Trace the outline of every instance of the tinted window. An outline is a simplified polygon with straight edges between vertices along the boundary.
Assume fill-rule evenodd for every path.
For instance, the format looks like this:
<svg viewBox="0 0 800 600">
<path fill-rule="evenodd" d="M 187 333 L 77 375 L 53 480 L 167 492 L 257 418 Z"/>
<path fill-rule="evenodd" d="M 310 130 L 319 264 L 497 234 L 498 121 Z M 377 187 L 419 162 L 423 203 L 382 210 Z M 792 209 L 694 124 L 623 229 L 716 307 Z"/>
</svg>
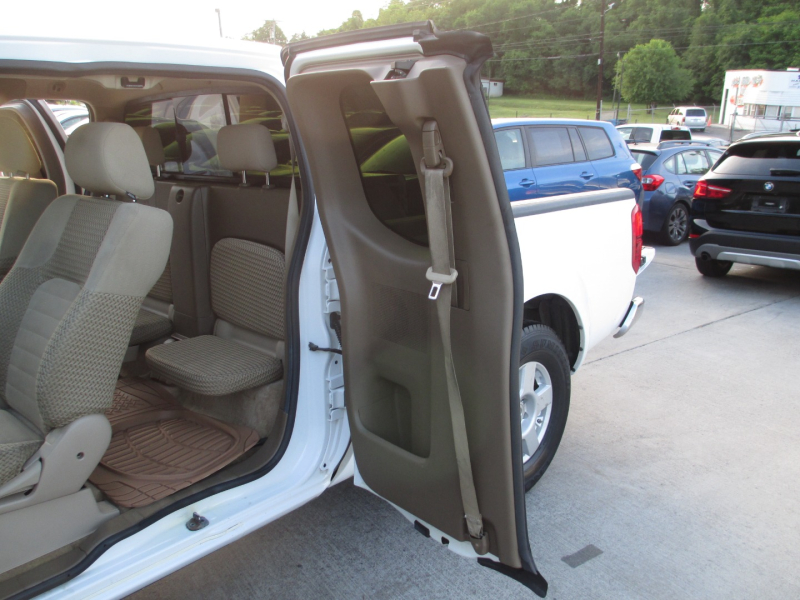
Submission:
<svg viewBox="0 0 800 600">
<path fill-rule="evenodd" d="M 177 173 L 194 176 L 233 176 L 231 172 L 221 167 L 217 154 L 217 137 L 219 129 L 228 124 L 247 123 L 259 123 L 270 129 L 280 166 L 271 173 L 289 170 L 289 156 L 287 134 L 282 129 L 280 107 L 271 95 L 243 95 L 206 94 L 179 97 L 130 106 L 126 109 L 125 122 L 132 126 L 150 126 L 158 131 L 164 148 L 166 161 L 161 170 L 165 173 Z"/>
<path fill-rule="evenodd" d="M 543 166 L 570 163 L 574 161 L 571 141 L 566 127 L 530 127 L 528 130 L 533 162 L 535 166 Z"/>
<path fill-rule="evenodd" d="M 421 245 L 427 245 L 427 229 L 422 195 L 414 162 L 407 139 L 389 118 L 374 91 L 368 86 L 353 86 L 342 92 L 341 107 L 349 131 L 353 152 L 358 163 L 365 197 L 373 213 L 386 227 L 408 240 Z"/>
<path fill-rule="evenodd" d="M 620 134 L 623 140 L 627 140 L 631 139 L 631 135 L 633 131 L 633 127 L 620 127 L 622 128 L 617 128 L 617 130 Z"/>
<path fill-rule="evenodd" d="M 504 171 L 520 169 L 525 167 L 525 156 L 522 137 L 520 129 L 508 129 L 494 132 L 502 166 Z"/>
<path fill-rule="evenodd" d="M 715 166 L 714 173 L 766 176 L 779 176 L 780 169 L 793 171 L 800 170 L 800 141 L 781 141 L 779 142 L 763 142 L 747 143 L 729 148 Z"/>
<path fill-rule="evenodd" d="M 687 174 L 698 175 L 703 175 L 709 170 L 710 166 L 705 152 L 701 151 L 688 151 L 680 154 L 685 164 L 686 172 Z"/>
<path fill-rule="evenodd" d="M 576 162 L 586 161 L 587 159 L 582 142 L 578 133 L 575 128 L 570 127 L 568 131 L 572 144 L 574 154 Z"/>
<path fill-rule="evenodd" d="M 686 130 L 679 130 L 665 129 L 661 131 L 660 141 L 687 140 L 691 140 L 691 135 L 690 131 Z"/>
<path fill-rule="evenodd" d="M 638 127 L 634 129 L 632 140 L 636 141 L 645 142 L 649 142 L 653 134 L 653 129 L 651 128 Z"/>
<path fill-rule="evenodd" d="M 655 161 L 657 159 L 657 155 L 648 152 L 638 151 L 632 150 L 632 154 L 633 158 L 636 162 L 640 164 L 643 170 L 647 170 Z"/>
<path fill-rule="evenodd" d="M 688 109 L 686 112 L 686 116 L 693 117 L 705 117 L 706 113 L 704 109 Z"/>
<path fill-rule="evenodd" d="M 589 160 L 598 160 L 614 156 L 614 152 L 613 147 L 605 131 L 599 127 L 580 127 L 579 129 L 584 143 Z"/>
</svg>

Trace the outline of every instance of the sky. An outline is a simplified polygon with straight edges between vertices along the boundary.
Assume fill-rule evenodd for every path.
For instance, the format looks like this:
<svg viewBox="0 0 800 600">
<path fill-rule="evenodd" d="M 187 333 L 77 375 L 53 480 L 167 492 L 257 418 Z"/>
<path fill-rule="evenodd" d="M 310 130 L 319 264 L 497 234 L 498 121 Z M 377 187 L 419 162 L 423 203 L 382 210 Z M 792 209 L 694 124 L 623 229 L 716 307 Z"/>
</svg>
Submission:
<svg viewBox="0 0 800 600">
<path fill-rule="evenodd" d="M 0 22 L 0 34 L 90 37 L 120 39 L 156 39 L 167 41 L 179 37 L 184 40 L 188 37 L 195 40 L 220 36 L 216 8 L 220 9 L 224 37 L 238 39 L 262 25 L 266 19 L 275 19 L 289 38 L 294 34 L 304 31 L 312 35 L 323 29 L 336 27 L 352 15 L 353 10 L 360 10 L 365 19 L 376 17 L 380 8 L 387 4 L 389 0 L 352 0 L 345 2 L 334 0 L 290 0 L 278 3 L 261 0 L 141 0 L 132 3 L 103 0 L 82 0 L 74 3 L 61 0 L 41 0 L 36 3 L 36 15 L 51 14 L 52 18 L 25 18 L 32 13 L 20 11 L 17 19 L 8 11 Z"/>
</svg>

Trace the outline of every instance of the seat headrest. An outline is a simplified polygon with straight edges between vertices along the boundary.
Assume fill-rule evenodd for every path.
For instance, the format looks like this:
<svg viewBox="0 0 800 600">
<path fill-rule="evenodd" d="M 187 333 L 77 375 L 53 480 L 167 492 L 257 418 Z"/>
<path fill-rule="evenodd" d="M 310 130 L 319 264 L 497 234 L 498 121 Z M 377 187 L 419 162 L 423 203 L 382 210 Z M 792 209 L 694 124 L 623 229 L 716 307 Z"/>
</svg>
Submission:
<svg viewBox="0 0 800 600">
<path fill-rule="evenodd" d="M 150 166 L 157 167 L 163 165 L 166 161 L 165 154 L 161 138 L 157 130 L 152 127 L 146 126 L 140 126 L 133 128 L 141 140 Z"/>
<path fill-rule="evenodd" d="M 120 123 L 89 123 L 78 128 L 69 137 L 65 151 L 65 159 L 67 170 L 70 176 L 79 186 L 94 193 L 120 195 L 131 194 L 137 198 L 146 199 L 154 194 L 154 183 L 142 142 L 131 126 Z"/>
<path fill-rule="evenodd" d="M 278 166 L 274 143 L 270 133 L 266 126 L 255 124 L 226 125 L 219 130 L 217 140 L 217 150 L 221 167 L 234 172 L 247 171 L 253 171 L 268 172 Z"/>
<path fill-rule="evenodd" d="M 41 171 L 42 165 L 35 148 L 22 125 L 11 117 L 0 116 L 0 171 L 10 174 L 23 173 L 29 175 L 36 175 Z"/>
</svg>

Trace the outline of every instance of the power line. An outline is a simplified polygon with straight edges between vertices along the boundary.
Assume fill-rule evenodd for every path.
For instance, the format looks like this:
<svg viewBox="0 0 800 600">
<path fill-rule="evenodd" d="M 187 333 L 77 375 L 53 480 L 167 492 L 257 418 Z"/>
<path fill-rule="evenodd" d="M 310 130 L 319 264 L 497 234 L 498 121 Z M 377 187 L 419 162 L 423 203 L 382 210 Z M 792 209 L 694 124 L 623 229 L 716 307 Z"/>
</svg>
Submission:
<svg viewBox="0 0 800 600">
<path fill-rule="evenodd" d="M 512 17 L 505 19 L 477 24 L 471 24 L 466 27 L 453 29 L 452 31 L 458 31 L 469 30 L 480 27 L 514 21 L 527 18 L 530 18 L 558 11 L 565 12 L 569 8 L 556 8 L 515 17 Z"/>
</svg>

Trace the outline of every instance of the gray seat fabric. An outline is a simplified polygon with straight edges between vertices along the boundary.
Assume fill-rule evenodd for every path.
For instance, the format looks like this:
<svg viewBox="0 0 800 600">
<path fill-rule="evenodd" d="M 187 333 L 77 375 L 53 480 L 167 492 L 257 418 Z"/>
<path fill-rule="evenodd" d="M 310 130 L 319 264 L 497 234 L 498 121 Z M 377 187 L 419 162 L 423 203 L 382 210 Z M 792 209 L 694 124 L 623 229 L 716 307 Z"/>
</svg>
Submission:
<svg viewBox="0 0 800 600">
<path fill-rule="evenodd" d="M 223 238 L 216 243 L 211 251 L 210 272 L 211 307 L 216 318 L 213 336 L 203 336 L 150 348 L 145 359 L 155 374 L 190 391 L 205 395 L 222 395 L 234 393 L 274 381 L 282 377 L 282 351 L 284 335 L 284 285 L 285 255 L 277 249 L 243 239 Z M 260 125 L 243 124 L 224 127 L 218 132 L 219 163 L 226 169 L 243 172 L 247 170 L 268 172 L 276 166 L 274 146 L 268 130 Z"/>
<path fill-rule="evenodd" d="M 6 275 L 13 265 L 36 222 L 46 208 L 57 196 L 57 188 L 53 182 L 45 179 L 30 179 L 39 176 L 42 169 L 41 162 L 33 144 L 20 123 L 10 115 L 0 115 L 0 171 L 10 176 L 0 178 L 0 280 Z"/>
<path fill-rule="evenodd" d="M 162 374 L 169 380 L 180 387 L 203 395 L 218 396 L 233 393 L 266 384 L 281 378 L 283 371 L 281 361 L 260 351 L 252 349 L 238 343 L 210 335 L 206 335 L 182 341 L 156 346 L 147 351 L 147 363 L 157 372 Z"/>
<path fill-rule="evenodd" d="M 173 330 L 173 323 L 168 315 L 143 307 L 140 311 L 135 323 L 129 344 L 131 346 L 152 342 L 171 334 Z M 160 136 L 154 128 L 147 126 L 141 126 L 134 128 L 142 143 L 149 165 L 155 170 L 156 176 L 160 175 L 160 169 L 166 159 Z M 168 260 L 164 270 L 148 296 L 169 305 L 173 303 L 172 279 L 171 274 L 170 261 Z"/>
<path fill-rule="evenodd" d="M 64 427 L 82 416 L 104 412 L 111 405 L 115 384 L 141 302 L 164 268 L 171 242 L 172 222 L 168 213 L 148 206 L 68 194 L 51 203 L 37 223 L 8 276 L 0 284 L 0 470 L 0 485 L 12 478 L 37 450 L 43 437 L 52 430 Z M 142 147 L 130 126 L 111 123 L 95 123 L 78 128 L 70 137 L 64 154 L 69 172 L 77 184 L 97 194 L 142 195 L 152 193 L 152 180 Z"/>
</svg>

